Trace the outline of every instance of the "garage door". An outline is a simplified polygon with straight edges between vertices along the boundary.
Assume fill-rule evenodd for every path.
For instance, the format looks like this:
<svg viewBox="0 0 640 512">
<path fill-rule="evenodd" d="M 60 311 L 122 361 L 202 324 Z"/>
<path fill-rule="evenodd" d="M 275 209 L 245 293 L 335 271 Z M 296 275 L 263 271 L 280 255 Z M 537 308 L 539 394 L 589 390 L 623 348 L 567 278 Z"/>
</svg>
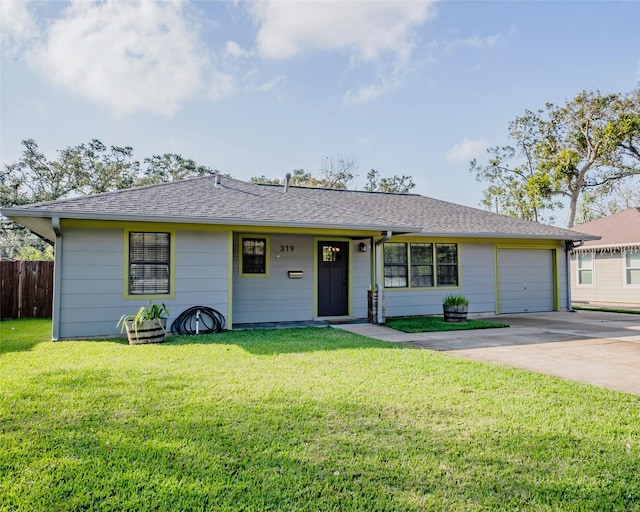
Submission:
<svg viewBox="0 0 640 512">
<path fill-rule="evenodd" d="M 498 275 L 499 309 L 500 313 L 541 312 L 554 310 L 554 289 L 553 250 L 531 250 L 499 249 L 498 254 Z"/>
</svg>

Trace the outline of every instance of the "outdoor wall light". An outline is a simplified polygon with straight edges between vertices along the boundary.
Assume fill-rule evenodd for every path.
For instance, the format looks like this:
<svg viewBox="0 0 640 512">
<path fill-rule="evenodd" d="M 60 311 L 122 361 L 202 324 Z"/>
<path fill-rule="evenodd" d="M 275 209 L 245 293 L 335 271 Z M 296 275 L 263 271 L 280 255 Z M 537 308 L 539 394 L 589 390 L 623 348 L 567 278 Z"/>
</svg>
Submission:
<svg viewBox="0 0 640 512">
<path fill-rule="evenodd" d="M 367 252 L 367 245 L 363 242 L 362 241 L 359 245 L 359 251 L 362 252 Z"/>
</svg>

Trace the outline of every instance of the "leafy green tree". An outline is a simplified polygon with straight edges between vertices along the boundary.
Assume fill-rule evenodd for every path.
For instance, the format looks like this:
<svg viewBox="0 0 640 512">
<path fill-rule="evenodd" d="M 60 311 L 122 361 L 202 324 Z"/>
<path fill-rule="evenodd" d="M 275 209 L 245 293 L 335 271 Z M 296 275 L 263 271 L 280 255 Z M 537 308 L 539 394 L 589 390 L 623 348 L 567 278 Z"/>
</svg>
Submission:
<svg viewBox="0 0 640 512">
<path fill-rule="evenodd" d="M 292 172 L 289 183 L 292 186 L 314 188 L 323 187 L 329 184 L 321 179 L 313 177 L 310 172 L 307 172 L 302 169 L 297 169 Z M 256 177 L 250 177 L 250 183 L 284 185 L 286 181 L 286 178 L 269 178 L 263 175 Z"/>
<path fill-rule="evenodd" d="M 378 171 L 371 169 L 367 174 L 367 178 L 368 182 L 365 186 L 365 190 L 370 191 L 390 192 L 404 194 L 409 193 L 415 186 L 412 176 L 400 175 L 402 176 L 395 175 L 391 177 L 381 177 Z"/>
<path fill-rule="evenodd" d="M 259 176 L 251 177 L 249 181 L 252 183 L 263 184 L 281 185 L 282 183 L 280 179 L 278 178 L 269 178 L 264 175 Z"/>
<path fill-rule="evenodd" d="M 185 159 L 180 154 L 166 153 L 162 155 L 155 155 L 149 158 L 144 159 L 145 167 L 143 171 L 143 176 L 137 179 L 135 185 L 145 185 L 169 182 L 217 174 L 220 171 L 201 165 L 197 165 L 195 161 L 191 159 Z"/>
<path fill-rule="evenodd" d="M 583 193 L 626 180 L 640 173 L 638 142 L 640 135 L 640 111 L 638 107 L 638 89 L 626 95 L 616 94 L 602 95 L 598 92 L 583 91 L 561 107 L 548 103 L 544 110 L 528 111 L 510 124 L 509 134 L 515 145 L 488 149 L 490 157 L 488 164 L 480 164 L 475 160 L 471 162 L 471 170 L 475 172 L 477 179 L 488 183 L 482 202 L 484 206 L 511 215 L 540 221 L 542 212 L 554 211 L 560 207 L 559 198 L 566 198 L 569 206 L 567 225 L 571 228 L 575 223 L 578 201 Z"/>
<path fill-rule="evenodd" d="M 114 191 L 134 186 L 159 183 L 214 174 L 218 172 L 175 154 L 155 155 L 144 160 L 144 169 L 134 157 L 132 147 L 107 146 L 96 139 L 60 150 L 56 159 L 49 159 L 41 152 L 33 138 L 22 141 L 23 149 L 21 158 L 11 164 L 5 164 L 0 172 L 0 206 L 7 207 L 54 200 L 79 195 L 84 195 Z M 0 256 L 13 257 L 33 255 L 35 250 L 47 255 L 48 244 L 25 229 L 5 219 L 0 219 Z"/>
<path fill-rule="evenodd" d="M 576 217 L 576 224 L 579 224 L 592 221 L 602 217 L 608 216 L 627 209 L 640 206 L 640 177 L 637 176 L 627 183 L 621 184 L 619 182 L 605 188 L 593 189 L 584 193 L 578 205 Z"/>
<path fill-rule="evenodd" d="M 17 249 L 13 255 L 13 259 L 20 260 L 38 261 L 43 260 L 54 260 L 53 249 L 52 245 L 47 245 L 42 249 L 31 246 L 22 246 Z"/>
<path fill-rule="evenodd" d="M 296 169 L 293 171 L 289 182 L 291 186 L 314 188 L 323 188 L 346 189 L 349 182 L 353 180 L 356 176 L 354 173 L 357 168 L 357 160 L 353 157 L 338 155 L 336 156 L 323 159 L 320 171 L 321 177 L 315 177 L 309 172 L 302 169 Z M 251 177 L 250 182 L 255 183 L 284 185 L 286 179 L 282 178 L 269 178 L 263 175 Z"/>
<path fill-rule="evenodd" d="M 133 187 L 139 171 L 139 163 L 133 159 L 133 151 L 131 147 L 106 146 L 97 139 L 93 139 L 91 142 L 68 148 L 61 152 L 61 160 L 75 166 L 74 170 L 80 185 L 78 192 L 86 195 L 113 191 Z"/>
<path fill-rule="evenodd" d="M 487 150 L 489 162 L 481 166 L 475 159 L 471 161 L 471 170 L 476 173 L 476 179 L 490 183 L 483 193 L 481 204 L 487 209 L 526 220 L 539 221 L 552 221 L 554 217 L 546 215 L 560 207 L 560 203 L 547 195 L 549 188 L 542 175 L 538 173 L 539 162 L 536 151 L 538 139 L 536 112 L 527 111 L 525 115 L 510 122 L 508 128 L 509 136 L 514 142 L 513 146 L 494 147 Z"/>
<path fill-rule="evenodd" d="M 2 196 L 3 206 L 25 204 L 33 202 L 43 202 L 67 196 L 81 187 L 82 177 L 78 175 L 79 161 L 78 154 L 70 148 L 61 151 L 59 160 L 51 161 L 39 150 L 36 142 L 32 139 L 22 141 L 23 149 L 22 157 L 16 162 L 5 166 L 2 177 L 3 191 Z"/>
<path fill-rule="evenodd" d="M 327 157 L 323 159 L 320 171 L 322 177 L 320 181 L 323 188 L 343 189 L 347 188 L 349 183 L 357 176 L 358 164 L 355 156 L 343 155 L 339 154 L 332 157 Z"/>
</svg>

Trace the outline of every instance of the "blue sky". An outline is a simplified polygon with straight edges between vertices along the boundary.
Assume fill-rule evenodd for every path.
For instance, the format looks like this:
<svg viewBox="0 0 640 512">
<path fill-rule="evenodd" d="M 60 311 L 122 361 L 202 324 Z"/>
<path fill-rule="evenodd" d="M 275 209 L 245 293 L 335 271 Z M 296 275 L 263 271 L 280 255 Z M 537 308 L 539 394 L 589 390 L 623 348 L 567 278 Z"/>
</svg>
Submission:
<svg viewBox="0 0 640 512">
<path fill-rule="evenodd" d="M 483 159 L 487 147 L 505 144 L 508 121 L 547 102 L 562 103 L 584 89 L 604 92 L 630 92 L 640 81 L 640 1 L 496 1 L 388 2 L 378 1 L 306 2 L 121 1 L 56 1 L 30 2 L 2 0 L 2 25 L 0 149 L 3 164 L 17 160 L 23 139 L 34 138 L 43 152 L 53 158 L 58 150 L 97 138 L 107 145 L 132 146 L 137 159 L 172 151 L 244 180 L 258 174 L 276 178 L 300 167 L 317 175 L 323 159 L 341 154 L 358 158 L 359 176 L 351 186 L 363 189 L 367 170 L 375 168 L 382 176 L 404 174 L 413 176 L 417 193 L 478 207 L 483 187 L 468 170 L 470 158 Z"/>
</svg>

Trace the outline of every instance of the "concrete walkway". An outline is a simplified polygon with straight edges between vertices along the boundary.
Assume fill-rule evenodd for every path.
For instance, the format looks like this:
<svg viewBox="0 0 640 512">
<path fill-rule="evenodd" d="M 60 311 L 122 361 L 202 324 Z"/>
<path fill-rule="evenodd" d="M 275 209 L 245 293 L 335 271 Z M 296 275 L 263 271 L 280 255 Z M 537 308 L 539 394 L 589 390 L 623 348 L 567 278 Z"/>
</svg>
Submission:
<svg viewBox="0 0 640 512">
<path fill-rule="evenodd" d="M 485 318 L 510 324 L 510 328 L 478 330 L 408 334 L 383 326 L 368 324 L 342 324 L 333 327 L 380 340 L 439 351 L 464 358 L 526 369 L 567 379 L 640 395 L 640 315 L 591 311 L 534 313 Z"/>
</svg>

